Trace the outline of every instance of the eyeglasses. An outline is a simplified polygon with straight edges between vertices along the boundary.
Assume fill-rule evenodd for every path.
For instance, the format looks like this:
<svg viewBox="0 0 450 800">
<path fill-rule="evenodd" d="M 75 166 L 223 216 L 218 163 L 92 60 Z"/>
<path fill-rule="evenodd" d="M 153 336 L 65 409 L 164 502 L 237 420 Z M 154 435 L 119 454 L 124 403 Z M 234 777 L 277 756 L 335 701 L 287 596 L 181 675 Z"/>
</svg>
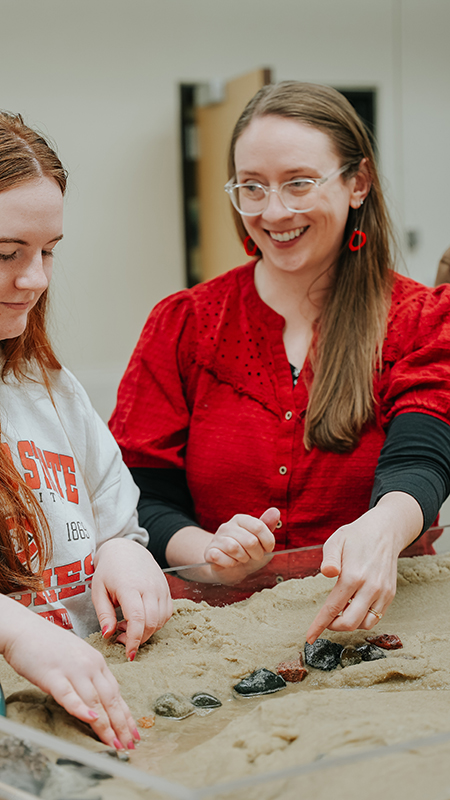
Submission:
<svg viewBox="0 0 450 800">
<path fill-rule="evenodd" d="M 318 179 L 300 178 L 285 182 L 278 188 L 269 188 L 257 182 L 235 183 L 233 178 L 225 184 L 224 189 L 228 194 L 235 209 L 243 216 L 256 216 L 265 212 L 269 204 L 270 193 L 275 192 L 287 210 L 296 213 L 306 213 L 313 210 L 319 201 L 319 191 L 321 186 L 329 180 L 345 172 L 352 164 L 347 164 L 328 175 Z"/>
</svg>

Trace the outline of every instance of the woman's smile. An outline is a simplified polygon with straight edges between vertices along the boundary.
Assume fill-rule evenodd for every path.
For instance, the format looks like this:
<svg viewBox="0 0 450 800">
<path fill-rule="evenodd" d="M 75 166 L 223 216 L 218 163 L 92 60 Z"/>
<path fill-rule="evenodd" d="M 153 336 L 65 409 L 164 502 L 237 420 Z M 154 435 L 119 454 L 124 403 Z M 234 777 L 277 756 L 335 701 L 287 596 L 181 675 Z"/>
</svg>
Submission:
<svg viewBox="0 0 450 800">
<path fill-rule="evenodd" d="M 354 203 L 354 178 L 344 181 L 342 175 L 337 174 L 321 186 L 313 208 L 304 212 L 288 210 L 278 191 L 285 183 L 304 179 L 313 181 L 338 172 L 342 165 L 328 133 L 291 118 L 269 115 L 254 118 L 236 142 L 235 155 L 236 181 L 241 184 L 258 182 L 269 189 L 278 190 L 270 192 L 267 208 L 258 215 L 241 217 L 245 228 L 262 253 L 262 261 L 269 270 L 307 273 L 312 281 L 322 275 L 336 263 L 341 248 L 350 206 Z"/>
<path fill-rule="evenodd" d="M 294 240 L 299 238 L 303 234 L 304 234 L 309 226 L 304 226 L 300 228 L 296 228 L 292 230 L 280 232 L 272 231 L 267 231 L 272 239 L 279 243 L 286 243 Z"/>
</svg>

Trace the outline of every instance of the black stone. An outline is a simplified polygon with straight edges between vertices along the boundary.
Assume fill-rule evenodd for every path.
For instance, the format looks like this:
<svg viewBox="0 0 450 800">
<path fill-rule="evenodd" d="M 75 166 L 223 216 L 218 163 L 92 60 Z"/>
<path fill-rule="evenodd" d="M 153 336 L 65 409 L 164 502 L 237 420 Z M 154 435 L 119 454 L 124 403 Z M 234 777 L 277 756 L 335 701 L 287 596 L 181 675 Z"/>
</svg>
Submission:
<svg viewBox="0 0 450 800">
<path fill-rule="evenodd" d="M 239 694 L 245 696 L 250 696 L 261 695 L 276 692 L 286 687 L 286 682 L 281 676 L 263 668 L 255 671 L 234 686 L 234 690 Z"/>
<path fill-rule="evenodd" d="M 103 772 L 75 760 L 60 757 L 56 761 L 56 765 L 72 768 L 79 774 L 83 775 L 90 780 L 97 782 L 103 780 L 111 779 L 110 773 Z"/>
<path fill-rule="evenodd" d="M 335 669 L 340 663 L 340 656 L 344 646 L 326 639 L 319 638 L 312 644 L 306 642 L 304 650 L 305 654 L 305 660 L 306 664 L 317 669 L 328 671 Z"/>
<path fill-rule="evenodd" d="M 191 703 L 195 706 L 201 708 L 216 708 L 222 706 L 221 701 L 217 698 L 207 693 L 198 692 L 191 697 Z"/>
<path fill-rule="evenodd" d="M 340 663 L 343 668 L 361 663 L 362 659 L 362 655 L 353 645 L 347 645 L 342 651 L 340 655 Z"/>
<path fill-rule="evenodd" d="M 386 658 L 386 655 L 383 650 L 375 645 L 369 644 L 365 644 L 356 648 L 361 655 L 363 661 L 371 661 Z"/>
</svg>

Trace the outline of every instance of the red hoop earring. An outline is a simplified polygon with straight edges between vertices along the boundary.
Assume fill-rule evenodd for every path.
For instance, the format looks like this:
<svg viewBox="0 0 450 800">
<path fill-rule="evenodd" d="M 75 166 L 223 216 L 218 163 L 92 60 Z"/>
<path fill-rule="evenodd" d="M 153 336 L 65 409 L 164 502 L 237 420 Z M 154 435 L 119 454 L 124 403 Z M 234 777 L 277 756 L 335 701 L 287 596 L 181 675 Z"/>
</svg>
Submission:
<svg viewBox="0 0 450 800">
<path fill-rule="evenodd" d="M 366 244 L 367 238 L 366 234 L 362 231 L 355 228 L 351 236 L 348 247 L 352 251 L 358 251 Z M 360 241 L 355 245 L 354 241 L 357 236 L 361 237 Z"/>
<path fill-rule="evenodd" d="M 258 255 L 258 247 L 249 235 L 244 239 L 243 244 L 245 251 L 248 256 L 254 256 Z"/>
</svg>

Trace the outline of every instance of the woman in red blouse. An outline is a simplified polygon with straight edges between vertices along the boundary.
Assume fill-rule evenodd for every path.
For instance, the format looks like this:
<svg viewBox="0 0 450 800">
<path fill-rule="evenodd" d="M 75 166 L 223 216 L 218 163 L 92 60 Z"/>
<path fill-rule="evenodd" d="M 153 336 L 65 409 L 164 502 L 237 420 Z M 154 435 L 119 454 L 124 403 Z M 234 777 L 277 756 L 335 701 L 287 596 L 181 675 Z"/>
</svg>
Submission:
<svg viewBox="0 0 450 800">
<path fill-rule="evenodd" d="M 159 303 L 151 314 L 122 381 L 111 428 L 141 489 L 140 521 L 150 533 L 150 549 L 163 565 L 210 562 L 201 579 L 232 584 L 260 567 L 271 550 L 323 543 L 322 573 L 339 579 L 307 633 L 311 642 L 327 627 L 334 630 L 370 629 L 379 621 L 395 595 L 397 556 L 416 540 L 412 553 L 433 553 L 432 538 L 426 534 L 450 488 L 450 289 L 432 290 L 394 272 L 390 227 L 370 140 L 359 118 L 344 97 L 329 87 L 290 82 L 264 87 L 249 103 L 236 125 L 230 148 L 228 193 L 233 204 L 238 232 L 252 260 L 243 266 Z"/>
</svg>

